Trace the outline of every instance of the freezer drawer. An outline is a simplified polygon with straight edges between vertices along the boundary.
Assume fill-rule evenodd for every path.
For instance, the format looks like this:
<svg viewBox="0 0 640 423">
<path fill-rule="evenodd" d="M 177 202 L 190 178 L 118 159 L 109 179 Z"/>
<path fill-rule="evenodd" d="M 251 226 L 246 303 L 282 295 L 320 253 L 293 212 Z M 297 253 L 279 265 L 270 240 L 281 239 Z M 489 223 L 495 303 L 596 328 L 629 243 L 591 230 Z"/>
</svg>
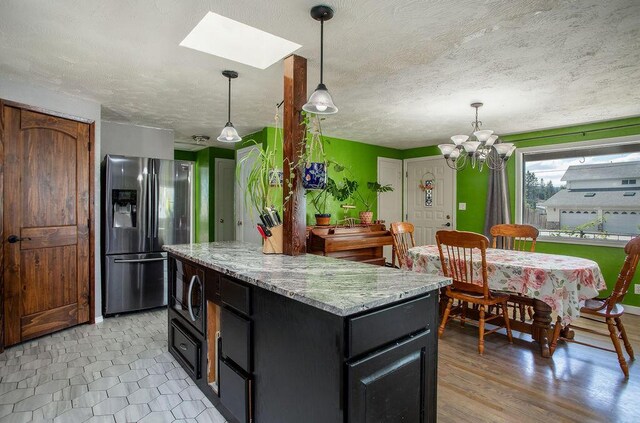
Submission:
<svg viewBox="0 0 640 423">
<path fill-rule="evenodd" d="M 105 263 L 104 313 L 108 315 L 118 313 L 139 310 L 167 305 L 167 253 L 148 253 L 144 254 L 110 255 L 106 256 Z"/>
</svg>

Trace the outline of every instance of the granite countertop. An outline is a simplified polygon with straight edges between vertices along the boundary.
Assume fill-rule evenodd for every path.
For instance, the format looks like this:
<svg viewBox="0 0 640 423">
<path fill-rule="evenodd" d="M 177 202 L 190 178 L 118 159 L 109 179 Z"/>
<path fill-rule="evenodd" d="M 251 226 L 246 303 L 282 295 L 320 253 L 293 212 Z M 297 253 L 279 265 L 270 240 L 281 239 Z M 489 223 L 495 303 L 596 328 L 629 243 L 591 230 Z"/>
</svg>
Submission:
<svg viewBox="0 0 640 423">
<path fill-rule="evenodd" d="M 450 279 L 442 276 L 400 270 L 310 254 L 295 257 L 278 254 L 263 254 L 261 247 L 252 244 L 230 241 L 209 243 L 176 245 L 167 245 L 163 247 L 168 252 L 248 283 L 296 300 L 339 316 L 347 316 L 373 308 L 422 294 L 450 284 Z"/>
</svg>

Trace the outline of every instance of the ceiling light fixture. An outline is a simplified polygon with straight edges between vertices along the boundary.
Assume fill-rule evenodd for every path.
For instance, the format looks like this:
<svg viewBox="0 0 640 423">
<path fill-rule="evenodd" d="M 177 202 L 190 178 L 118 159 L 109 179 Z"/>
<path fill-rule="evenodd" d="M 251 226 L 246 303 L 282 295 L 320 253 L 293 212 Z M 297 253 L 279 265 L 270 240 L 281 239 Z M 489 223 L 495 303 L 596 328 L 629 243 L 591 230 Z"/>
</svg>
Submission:
<svg viewBox="0 0 640 423">
<path fill-rule="evenodd" d="M 337 113 L 338 109 L 335 105 L 327 88 L 323 83 L 323 27 L 324 21 L 330 20 L 334 14 L 333 9 L 328 6 L 320 5 L 312 7 L 310 14 L 312 18 L 321 22 L 320 69 L 320 82 L 316 89 L 309 98 L 308 102 L 301 108 L 308 112 L 318 114 L 333 114 Z"/>
<path fill-rule="evenodd" d="M 229 83 L 228 94 L 228 120 L 220 135 L 217 139 L 218 141 L 230 143 L 234 142 L 238 142 L 242 140 L 242 138 L 238 134 L 232 123 L 230 118 L 231 114 L 231 80 L 238 77 L 238 73 L 236 71 L 226 70 L 221 73 L 224 77 L 228 78 Z"/>
<path fill-rule="evenodd" d="M 477 102 L 470 105 L 475 109 L 475 121 L 471 123 L 473 130 L 472 135 L 455 135 L 451 137 L 453 144 L 441 144 L 437 146 L 446 160 L 448 166 L 453 169 L 460 170 L 466 167 L 470 162 L 472 169 L 478 167 L 480 172 L 485 165 L 493 170 L 502 170 L 516 148 L 512 143 L 501 143 L 498 136 L 491 130 L 481 130 L 482 122 L 478 120 L 478 109 L 483 106 L 483 103 Z"/>
<path fill-rule="evenodd" d="M 210 138 L 209 136 L 205 135 L 193 135 L 192 138 L 198 146 L 199 145 L 206 145 L 208 142 Z"/>
</svg>

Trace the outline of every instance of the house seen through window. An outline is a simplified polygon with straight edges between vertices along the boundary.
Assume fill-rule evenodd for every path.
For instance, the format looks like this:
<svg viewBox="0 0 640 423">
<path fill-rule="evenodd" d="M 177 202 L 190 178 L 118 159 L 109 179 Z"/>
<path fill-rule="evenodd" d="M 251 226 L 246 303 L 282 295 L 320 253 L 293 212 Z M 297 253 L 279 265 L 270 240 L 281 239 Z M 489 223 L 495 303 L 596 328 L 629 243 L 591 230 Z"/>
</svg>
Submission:
<svg viewBox="0 0 640 423">
<path fill-rule="evenodd" d="M 640 177 L 640 144 L 626 144 L 582 148 L 567 150 L 523 152 L 522 160 L 521 213 L 522 223 L 533 225 L 540 230 L 540 236 L 550 238 L 555 237 L 626 242 L 640 232 L 640 187 L 636 182 Z"/>
</svg>

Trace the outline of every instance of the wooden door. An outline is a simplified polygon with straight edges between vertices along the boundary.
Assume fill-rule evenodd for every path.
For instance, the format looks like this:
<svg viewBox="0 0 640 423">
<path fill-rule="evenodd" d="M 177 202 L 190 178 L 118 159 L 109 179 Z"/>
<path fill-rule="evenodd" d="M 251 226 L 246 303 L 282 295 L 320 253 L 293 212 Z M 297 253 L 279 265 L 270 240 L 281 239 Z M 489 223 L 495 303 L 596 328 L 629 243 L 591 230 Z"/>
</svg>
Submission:
<svg viewBox="0 0 640 423">
<path fill-rule="evenodd" d="M 3 236 L 4 270 L 4 344 L 10 345 L 71 326 L 89 321 L 90 275 L 90 200 L 90 125 L 4 104 L 2 108 L 4 155 Z"/>
<path fill-rule="evenodd" d="M 435 233 L 442 229 L 455 229 L 454 213 L 455 209 L 455 172 L 448 167 L 443 157 L 426 157 L 415 159 L 409 159 L 405 161 L 406 176 L 405 183 L 405 196 L 406 200 L 405 219 L 413 224 L 415 229 L 414 236 L 417 245 L 435 245 Z M 423 191 L 420 187 L 420 183 L 424 185 L 426 181 L 432 181 L 433 186 L 430 191 Z"/>
</svg>

